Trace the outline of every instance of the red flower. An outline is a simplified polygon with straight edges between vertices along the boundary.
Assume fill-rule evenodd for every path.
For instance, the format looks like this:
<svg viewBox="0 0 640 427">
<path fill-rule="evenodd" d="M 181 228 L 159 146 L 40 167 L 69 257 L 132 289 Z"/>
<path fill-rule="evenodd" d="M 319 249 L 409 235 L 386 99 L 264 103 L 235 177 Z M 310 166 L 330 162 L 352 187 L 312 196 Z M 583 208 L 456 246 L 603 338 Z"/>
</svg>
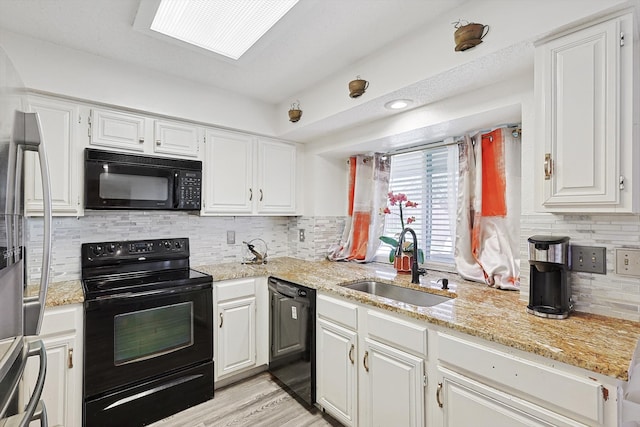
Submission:
<svg viewBox="0 0 640 427">
<path fill-rule="evenodd" d="M 409 201 L 407 200 L 405 204 L 406 207 L 417 207 L 418 205 L 418 203 Z"/>
<path fill-rule="evenodd" d="M 407 218 L 407 224 L 411 224 L 411 223 L 415 222 L 416 219 L 415 216 L 414 216 Z"/>
<path fill-rule="evenodd" d="M 384 214 L 390 214 L 391 212 L 389 208 L 390 207 L 385 207 L 385 209 L 383 211 Z"/>
</svg>

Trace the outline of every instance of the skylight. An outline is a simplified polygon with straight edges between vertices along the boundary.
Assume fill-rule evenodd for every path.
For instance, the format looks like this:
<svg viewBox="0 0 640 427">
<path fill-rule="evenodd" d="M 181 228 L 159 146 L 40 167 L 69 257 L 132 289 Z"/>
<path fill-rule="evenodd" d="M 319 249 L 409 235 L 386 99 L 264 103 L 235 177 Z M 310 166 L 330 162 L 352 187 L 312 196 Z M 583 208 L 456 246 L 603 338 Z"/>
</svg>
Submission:
<svg viewBox="0 0 640 427">
<path fill-rule="evenodd" d="M 155 16 L 151 25 L 151 29 L 177 39 L 231 58 L 237 60 L 299 1 L 297 0 L 161 0 Z"/>
</svg>

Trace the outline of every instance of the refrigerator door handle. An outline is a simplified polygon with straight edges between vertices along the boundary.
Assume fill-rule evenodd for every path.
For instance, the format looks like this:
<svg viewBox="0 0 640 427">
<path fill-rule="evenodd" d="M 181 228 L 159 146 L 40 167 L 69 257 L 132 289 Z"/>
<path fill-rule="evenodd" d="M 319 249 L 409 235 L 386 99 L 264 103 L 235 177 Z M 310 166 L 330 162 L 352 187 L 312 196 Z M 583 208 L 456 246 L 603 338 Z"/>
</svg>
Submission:
<svg viewBox="0 0 640 427">
<path fill-rule="evenodd" d="M 39 295 L 35 297 L 28 297 L 24 299 L 24 335 L 39 335 L 46 299 L 50 271 L 51 249 L 51 224 L 52 220 L 51 205 L 51 194 L 49 168 L 42 136 L 43 135 L 38 113 L 24 113 L 24 133 L 22 138 L 16 139 L 16 143 L 22 146 L 24 150 L 36 151 L 38 155 L 42 182 L 44 231 L 43 240 L 43 249 L 41 275 Z"/>
<path fill-rule="evenodd" d="M 44 344 L 41 340 L 37 340 L 28 343 L 27 358 L 39 355 L 40 364 L 37 381 L 34 390 L 24 411 L 9 418 L 6 421 L 5 427 L 9 426 L 16 427 L 28 427 L 31 421 L 40 420 L 40 425 L 44 427 L 48 427 L 48 422 L 46 408 L 44 402 L 40 400 L 44 386 L 46 374 L 47 366 L 46 350 Z"/>
</svg>

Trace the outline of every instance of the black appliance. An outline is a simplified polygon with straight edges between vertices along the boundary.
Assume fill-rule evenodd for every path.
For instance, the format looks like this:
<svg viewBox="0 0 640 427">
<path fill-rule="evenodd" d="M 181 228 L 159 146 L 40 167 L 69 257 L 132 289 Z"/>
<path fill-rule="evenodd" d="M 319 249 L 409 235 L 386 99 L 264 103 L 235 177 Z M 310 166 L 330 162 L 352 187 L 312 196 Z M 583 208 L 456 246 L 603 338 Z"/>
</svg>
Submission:
<svg viewBox="0 0 640 427">
<path fill-rule="evenodd" d="M 85 296 L 83 423 L 88 426 L 143 426 L 213 398 L 213 320 L 212 277 L 189 268 L 189 240 L 185 238 L 170 239 L 84 243 L 81 250 L 82 280 Z"/>
<path fill-rule="evenodd" d="M 568 250 L 569 237 L 535 235 L 528 238 L 529 248 L 530 278 L 529 304 L 526 309 L 530 313 L 542 317 L 558 319 L 565 319 L 573 308 L 569 275 Z"/>
<path fill-rule="evenodd" d="M 285 389 L 311 406 L 315 401 L 315 330 L 316 290 L 293 283 L 269 277 L 270 315 L 270 343 L 269 372 L 285 385 Z"/>
<path fill-rule="evenodd" d="M 173 210 L 201 210 L 202 161 L 176 159 L 125 154 L 86 148 L 85 153 L 85 209 L 150 209 Z"/>
</svg>

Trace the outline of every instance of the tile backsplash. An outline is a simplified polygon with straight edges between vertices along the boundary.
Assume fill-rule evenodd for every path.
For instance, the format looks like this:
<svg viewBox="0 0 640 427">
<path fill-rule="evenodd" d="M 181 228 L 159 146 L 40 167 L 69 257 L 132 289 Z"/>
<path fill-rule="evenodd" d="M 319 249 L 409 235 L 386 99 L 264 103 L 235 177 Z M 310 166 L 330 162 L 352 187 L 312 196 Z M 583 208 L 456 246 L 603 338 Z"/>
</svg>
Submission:
<svg viewBox="0 0 640 427">
<path fill-rule="evenodd" d="M 243 241 L 260 238 L 268 244 L 268 257 L 290 256 L 310 260 L 324 259 L 327 247 L 338 241 L 344 226 L 344 218 L 340 217 L 203 217 L 182 212 L 120 211 L 89 212 L 84 217 L 53 217 L 52 259 L 52 281 L 79 279 L 81 275 L 80 252 L 81 243 L 177 237 L 189 237 L 191 251 L 190 262 L 192 266 L 225 262 L 242 262 Z M 30 283 L 39 281 L 41 267 L 43 222 L 41 218 L 27 218 L 27 272 Z M 227 231 L 235 231 L 235 244 L 226 244 Z M 298 233 L 299 228 L 305 229 L 305 242 L 299 242 Z"/>
<path fill-rule="evenodd" d="M 140 211 L 92 212 L 81 218 L 56 217 L 53 221 L 52 277 L 54 281 L 80 279 L 80 245 L 86 242 L 173 237 L 189 237 L 191 248 L 191 266 L 224 262 L 238 262 L 242 260 L 243 240 L 261 238 L 267 242 L 269 257 L 290 256 L 307 260 L 325 259 L 327 249 L 339 241 L 345 225 L 346 217 L 202 217 L 185 213 Z M 640 248 L 640 215 L 578 215 L 526 214 L 521 216 L 520 248 L 521 282 L 520 299 L 527 302 L 529 295 L 528 237 L 537 234 L 562 235 L 571 237 L 570 244 L 606 247 L 607 274 L 571 273 L 572 295 L 576 310 L 626 319 L 640 321 L 640 279 L 615 274 L 615 248 Z M 39 280 L 42 251 L 42 218 L 27 218 L 27 272 L 30 283 Z M 235 231 L 235 244 L 226 244 L 226 233 L 230 230 Z M 305 242 L 299 242 L 299 229 L 305 229 Z"/>
<path fill-rule="evenodd" d="M 568 215 L 546 214 L 527 214 L 521 216 L 521 251 L 521 281 L 520 300 L 528 301 L 529 291 L 528 236 L 537 235 L 570 236 L 570 245 L 606 247 L 606 274 L 570 273 L 573 300 L 577 311 L 599 314 L 636 321 L 640 321 L 640 278 L 622 276 L 615 273 L 615 248 L 640 248 L 640 215 Z"/>
</svg>

